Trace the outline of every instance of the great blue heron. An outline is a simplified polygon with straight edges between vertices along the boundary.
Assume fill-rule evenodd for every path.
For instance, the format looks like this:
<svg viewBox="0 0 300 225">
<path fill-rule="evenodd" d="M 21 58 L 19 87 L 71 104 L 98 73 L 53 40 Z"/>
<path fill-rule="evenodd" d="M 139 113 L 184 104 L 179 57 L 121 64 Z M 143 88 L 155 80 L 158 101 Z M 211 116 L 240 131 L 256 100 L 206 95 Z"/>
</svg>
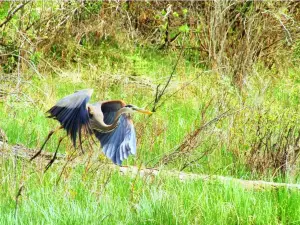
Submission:
<svg viewBox="0 0 300 225">
<path fill-rule="evenodd" d="M 61 126 L 49 133 L 39 152 L 34 155 L 31 160 L 40 154 L 46 143 L 50 138 L 53 133 L 60 129 L 65 128 L 72 141 L 75 148 L 77 135 L 81 146 L 81 132 L 84 131 L 89 134 L 94 134 L 100 141 L 104 154 L 116 164 L 121 165 L 123 160 L 127 159 L 129 155 L 136 154 L 136 138 L 134 126 L 130 118 L 130 114 L 137 112 L 148 114 L 152 114 L 153 113 L 133 105 L 127 104 L 121 100 L 117 100 L 97 102 L 93 104 L 89 104 L 88 102 L 93 92 L 93 89 L 87 89 L 78 91 L 59 100 L 47 113 L 51 114 L 47 117 L 56 119 L 60 122 Z M 59 145 L 62 140 L 60 138 L 54 157 L 49 163 L 47 169 L 52 164 L 55 159 Z"/>
</svg>

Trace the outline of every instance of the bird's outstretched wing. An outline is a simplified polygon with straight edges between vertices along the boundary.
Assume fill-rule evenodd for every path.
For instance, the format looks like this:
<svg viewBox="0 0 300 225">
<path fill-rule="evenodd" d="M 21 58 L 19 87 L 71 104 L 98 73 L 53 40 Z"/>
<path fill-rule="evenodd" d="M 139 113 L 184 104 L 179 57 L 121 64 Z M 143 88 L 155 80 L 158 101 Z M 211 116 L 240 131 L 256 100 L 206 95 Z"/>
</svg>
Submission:
<svg viewBox="0 0 300 225">
<path fill-rule="evenodd" d="M 119 123 L 117 127 L 111 132 L 107 133 L 102 133 L 94 129 L 95 136 L 100 140 L 103 151 L 105 155 L 109 158 L 116 164 L 121 165 L 123 160 L 127 159 L 130 154 L 136 155 L 136 136 L 134 127 L 132 122 L 130 118 L 126 115 L 122 114 L 119 119 Z M 104 122 L 107 124 L 111 124 L 114 120 L 117 112 L 124 104 L 123 102 L 107 102 L 102 105 L 102 109 L 104 117 Z"/>
<path fill-rule="evenodd" d="M 93 90 L 91 89 L 86 89 L 78 91 L 73 94 L 67 96 L 58 101 L 48 112 L 50 115 L 47 117 L 53 118 L 59 121 L 60 123 L 70 136 L 73 142 L 73 145 L 76 146 L 76 142 L 77 132 L 79 137 L 79 141 L 81 142 L 81 131 L 83 127 L 89 131 L 89 113 L 86 106 L 92 94 Z"/>
</svg>

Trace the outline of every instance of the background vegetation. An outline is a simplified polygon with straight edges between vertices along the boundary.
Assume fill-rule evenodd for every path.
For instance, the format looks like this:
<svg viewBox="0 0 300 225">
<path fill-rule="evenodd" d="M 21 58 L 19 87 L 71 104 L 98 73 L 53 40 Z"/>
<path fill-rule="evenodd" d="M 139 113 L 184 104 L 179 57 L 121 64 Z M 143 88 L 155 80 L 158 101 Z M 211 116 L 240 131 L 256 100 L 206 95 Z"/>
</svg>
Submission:
<svg viewBox="0 0 300 225">
<path fill-rule="evenodd" d="M 126 1 L 122 2 L 92 1 L 42 1 L 0 2 L 0 126 L 7 135 L 9 144 L 18 144 L 37 149 L 48 133 L 57 123 L 45 117 L 45 113 L 58 99 L 79 89 L 91 88 L 95 90 L 91 101 L 117 99 L 156 110 L 152 117 L 136 115 L 134 120 L 138 138 L 138 155 L 123 164 L 205 174 L 217 174 L 246 179 L 259 179 L 295 183 L 299 183 L 299 152 L 300 148 L 299 99 L 300 86 L 299 70 L 300 48 L 299 29 L 300 11 L 299 2 L 241 1 L 221 1 L 178 2 L 172 1 Z M 54 165 L 47 173 L 43 174 L 44 162 L 29 163 L 19 159 L 2 157 L 0 161 L 0 224 L 97 224 L 101 223 L 114 224 L 298 224 L 300 220 L 299 192 L 284 189 L 272 190 L 247 190 L 231 184 L 225 185 L 215 182 L 192 181 L 183 183 L 167 176 L 149 177 L 137 177 L 123 176 L 106 166 L 107 160 L 101 155 L 100 146 L 96 145 L 86 149 L 88 157 L 65 168 L 60 164 Z M 60 153 L 72 154 L 71 141 L 64 140 L 60 149 Z M 47 151 L 54 151 L 59 135 L 47 145 Z M 19 196 L 18 191 L 23 185 L 22 192 Z"/>
</svg>

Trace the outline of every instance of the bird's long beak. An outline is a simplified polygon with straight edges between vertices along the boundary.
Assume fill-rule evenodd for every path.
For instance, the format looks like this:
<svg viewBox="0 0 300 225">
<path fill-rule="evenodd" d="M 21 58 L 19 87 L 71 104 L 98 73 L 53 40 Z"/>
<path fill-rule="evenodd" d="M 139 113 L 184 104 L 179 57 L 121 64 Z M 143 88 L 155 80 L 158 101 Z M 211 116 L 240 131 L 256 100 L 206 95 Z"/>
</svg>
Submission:
<svg viewBox="0 0 300 225">
<path fill-rule="evenodd" d="M 152 112 L 144 109 L 138 108 L 136 108 L 136 111 L 142 113 L 150 115 L 152 114 Z"/>
</svg>

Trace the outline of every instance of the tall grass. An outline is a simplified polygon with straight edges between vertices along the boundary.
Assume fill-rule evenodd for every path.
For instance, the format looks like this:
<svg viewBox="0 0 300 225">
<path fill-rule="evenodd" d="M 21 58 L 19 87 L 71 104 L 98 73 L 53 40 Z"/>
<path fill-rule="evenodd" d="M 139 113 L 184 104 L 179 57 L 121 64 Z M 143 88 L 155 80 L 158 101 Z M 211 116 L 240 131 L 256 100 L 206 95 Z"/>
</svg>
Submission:
<svg viewBox="0 0 300 225">
<path fill-rule="evenodd" d="M 148 224 L 297 224 L 299 220 L 299 192 L 282 189 L 276 190 L 246 190 L 232 184 L 225 185 L 217 182 L 204 182 L 199 181 L 181 182 L 169 177 L 130 178 L 101 166 L 93 173 L 85 173 L 86 166 L 84 162 L 66 168 L 60 182 L 55 184 L 62 169 L 62 164 L 54 165 L 45 175 L 40 171 L 41 165 L 18 160 L 2 158 L 0 162 L 1 169 L 0 204 L 0 224 Z M 268 180 L 297 181 L 298 161 L 295 161 L 288 174 L 273 174 L 277 168 L 266 167 L 264 173 L 254 170 L 251 153 L 257 137 L 257 123 L 262 116 L 267 122 L 261 125 L 265 129 L 275 132 L 274 141 L 284 125 L 292 122 L 296 129 L 300 125 L 297 117 L 299 109 L 298 102 L 299 82 L 294 70 L 270 79 L 272 71 L 266 71 L 260 68 L 246 82 L 245 93 L 239 92 L 229 81 L 212 72 L 205 72 L 183 57 L 180 61 L 173 80 L 162 100 L 166 100 L 153 116 L 133 115 L 138 139 L 138 155 L 124 162 L 124 165 L 158 166 L 162 169 L 184 170 L 188 172 L 227 175 L 252 179 L 256 178 Z M 47 119 L 45 113 L 58 99 L 79 89 L 88 88 L 95 88 L 91 102 L 109 99 L 122 99 L 129 103 L 151 108 L 157 85 L 166 81 L 170 72 L 170 65 L 174 65 L 176 53 L 161 54 L 138 47 L 129 54 L 111 48 L 108 54 L 95 64 L 89 65 L 87 60 L 77 64 L 70 64 L 69 69 L 53 73 L 46 71 L 43 77 L 36 76 L 32 70 L 21 76 L 20 92 L 14 92 L 14 76 L 10 79 L 3 79 L 2 87 L 6 94 L 0 106 L 0 127 L 6 132 L 10 144 L 20 144 L 37 149 L 49 131 L 58 125 L 56 121 Z M 61 132 L 50 141 L 46 147 L 46 151 L 54 151 Z M 230 114 L 196 132 L 202 126 L 228 110 Z M 70 142 L 64 141 L 59 152 L 67 152 L 71 148 Z M 16 211 L 16 199 L 17 189 L 24 184 Z M 98 162 L 103 162 L 98 144 L 91 150 L 99 154 Z M 118 55 L 122 60 L 111 60 L 108 55 Z M 189 145 L 183 149 L 177 147 L 186 141 Z M 171 160 L 165 160 L 169 154 L 177 155 Z M 261 164 L 267 158 L 261 157 Z M 190 134 L 195 134 L 192 140 Z"/>
<path fill-rule="evenodd" d="M 222 79 L 212 72 L 205 72 L 200 68 L 194 67 L 183 57 L 179 64 L 175 75 L 163 99 L 164 103 L 151 118 L 143 115 L 133 115 L 138 138 L 138 157 L 125 163 L 149 166 L 158 165 L 163 165 L 170 169 L 180 169 L 184 167 L 186 171 L 205 173 L 216 173 L 240 176 L 252 178 L 262 176 L 251 166 L 251 154 L 259 126 L 273 134 L 275 139 L 286 124 L 292 124 L 295 128 L 299 127 L 298 112 L 298 86 L 296 72 L 291 70 L 277 78 L 270 79 L 272 71 L 268 71 L 258 68 L 255 74 L 247 80 L 245 93 L 240 93 L 226 78 Z M 23 76 L 20 95 L 11 91 L 13 80 L 4 81 L 7 93 L 5 100 L 0 107 L 1 118 L 0 125 L 8 135 L 10 144 L 21 143 L 29 147 L 38 147 L 50 130 L 57 126 L 57 122 L 46 118 L 46 112 L 58 99 L 79 89 L 90 88 L 95 89 L 91 102 L 112 99 L 122 99 L 127 102 L 151 109 L 155 94 L 157 84 L 166 82 L 170 71 L 163 69 L 174 64 L 176 54 L 160 55 L 146 49 L 137 47 L 130 58 L 113 48 L 109 50 L 120 56 L 124 60 L 113 62 L 119 65 L 115 68 L 128 68 L 122 73 L 113 69 L 110 73 L 81 64 L 72 70 L 64 71 L 60 73 L 48 74 L 41 78 L 35 77 L 32 71 Z M 177 159 L 167 162 L 163 161 L 164 157 L 173 151 L 185 141 L 189 141 L 189 136 L 203 125 L 212 121 L 227 110 L 229 115 L 212 123 L 194 137 L 193 144 L 183 152 L 179 150 Z M 56 144 L 57 136 L 49 144 L 48 150 L 52 151 Z M 278 168 L 266 168 L 264 176 L 271 170 Z M 274 179 L 271 174 L 270 179 Z M 263 123 L 259 124 L 260 119 Z"/>
<path fill-rule="evenodd" d="M 163 176 L 154 177 L 133 177 L 123 176 L 116 172 L 110 172 L 102 168 L 92 175 L 83 176 L 85 166 L 79 166 L 75 169 L 68 172 L 68 176 L 56 185 L 55 181 L 60 171 L 58 166 L 52 167 L 49 173 L 44 174 L 36 171 L 36 166 L 27 164 L 23 170 L 34 172 L 27 180 L 19 200 L 17 211 L 15 209 L 15 192 L 13 168 L 12 160 L 2 161 L 0 199 L 0 224 L 138 224 L 297 224 L 300 220 L 300 207 L 298 203 L 300 196 L 298 192 L 284 189 L 272 190 L 248 190 L 230 183 L 225 185 L 217 182 L 190 181 L 182 182 L 172 178 Z M 17 172 L 22 175 L 21 165 Z M 18 161 L 19 165 L 23 163 L 24 167 L 24 162 Z"/>
</svg>

